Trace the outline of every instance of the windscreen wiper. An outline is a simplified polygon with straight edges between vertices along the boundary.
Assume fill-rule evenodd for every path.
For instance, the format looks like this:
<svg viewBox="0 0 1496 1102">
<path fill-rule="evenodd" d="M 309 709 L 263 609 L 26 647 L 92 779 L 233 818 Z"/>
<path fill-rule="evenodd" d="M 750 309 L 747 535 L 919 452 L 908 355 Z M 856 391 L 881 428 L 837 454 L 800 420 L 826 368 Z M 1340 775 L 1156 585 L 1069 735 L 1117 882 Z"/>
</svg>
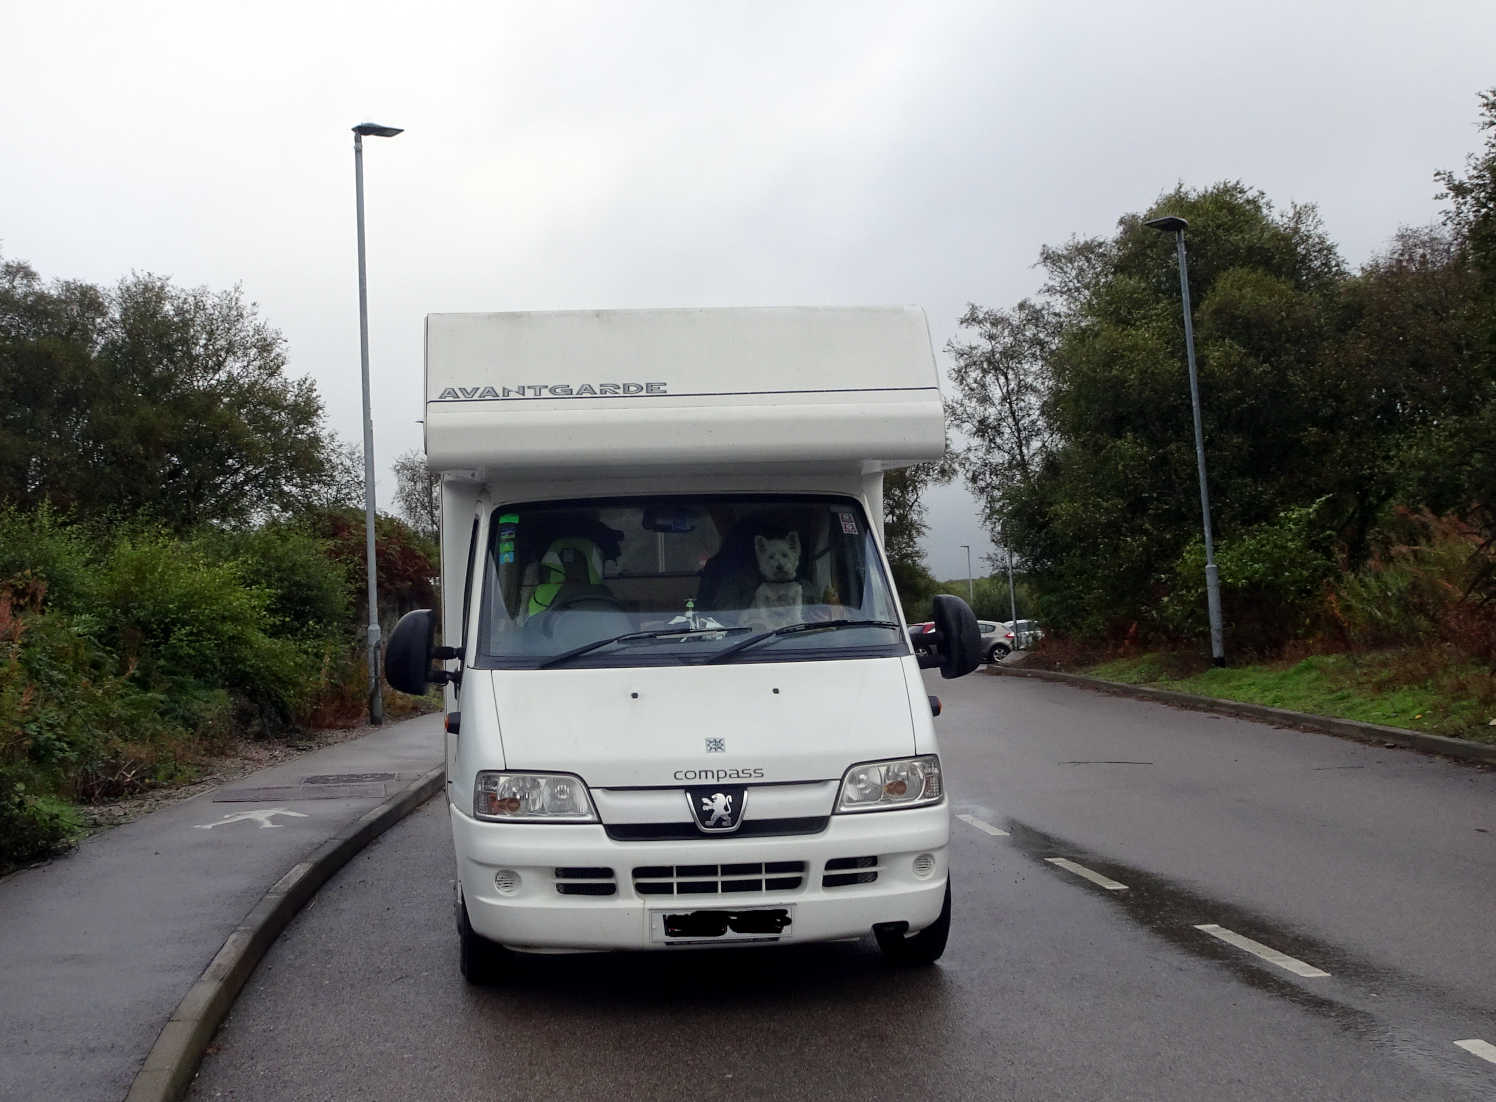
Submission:
<svg viewBox="0 0 1496 1102">
<path fill-rule="evenodd" d="M 853 627 L 880 627 L 898 630 L 901 626 L 893 621 L 869 619 L 838 619 L 821 621 L 811 621 L 793 624 L 751 636 L 721 650 L 704 660 L 704 664 L 722 663 L 737 654 L 760 643 L 787 635 L 820 630 L 830 630 Z"/>
<path fill-rule="evenodd" d="M 716 627 L 712 628 L 672 628 L 624 633 L 613 637 L 593 641 L 556 655 L 538 665 L 536 669 L 544 669 L 566 664 L 571 660 L 606 646 L 622 643 L 668 638 L 714 635 L 740 634 L 752 629 L 745 627 Z"/>
</svg>

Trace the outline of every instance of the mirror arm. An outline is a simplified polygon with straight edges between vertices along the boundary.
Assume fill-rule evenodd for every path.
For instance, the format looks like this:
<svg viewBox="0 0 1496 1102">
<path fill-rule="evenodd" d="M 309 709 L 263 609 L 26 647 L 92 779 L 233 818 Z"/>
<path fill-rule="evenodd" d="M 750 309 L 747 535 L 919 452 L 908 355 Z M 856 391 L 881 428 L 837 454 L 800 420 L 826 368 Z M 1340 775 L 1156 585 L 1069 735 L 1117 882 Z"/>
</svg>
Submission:
<svg viewBox="0 0 1496 1102">
<path fill-rule="evenodd" d="M 432 653 L 432 659 L 438 661 L 461 658 L 461 649 L 447 646 L 438 646 L 433 648 Z"/>
</svg>

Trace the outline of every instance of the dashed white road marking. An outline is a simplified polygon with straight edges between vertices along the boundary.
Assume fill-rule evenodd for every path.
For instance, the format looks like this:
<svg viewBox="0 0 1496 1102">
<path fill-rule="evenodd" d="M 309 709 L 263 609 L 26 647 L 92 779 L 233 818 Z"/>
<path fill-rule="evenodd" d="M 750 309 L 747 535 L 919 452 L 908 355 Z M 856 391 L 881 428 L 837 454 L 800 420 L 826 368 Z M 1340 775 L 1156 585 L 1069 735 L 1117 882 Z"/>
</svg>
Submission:
<svg viewBox="0 0 1496 1102">
<path fill-rule="evenodd" d="M 1305 978 L 1318 978 L 1329 977 L 1329 973 L 1216 924 L 1197 924 L 1195 928 L 1286 970 Z"/>
<path fill-rule="evenodd" d="M 996 837 L 1005 837 L 1010 836 L 1008 832 L 969 814 L 958 814 L 956 818 L 979 830 Z"/>
<path fill-rule="evenodd" d="M 1123 884 L 1065 858 L 1051 857 L 1044 860 L 1111 891 L 1128 890 L 1127 885 Z"/>
<path fill-rule="evenodd" d="M 1453 1042 L 1455 1045 L 1486 1061 L 1496 1064 L 1496 1046 L 1481 1039 L 1467 1039 Z"/>
</svg>

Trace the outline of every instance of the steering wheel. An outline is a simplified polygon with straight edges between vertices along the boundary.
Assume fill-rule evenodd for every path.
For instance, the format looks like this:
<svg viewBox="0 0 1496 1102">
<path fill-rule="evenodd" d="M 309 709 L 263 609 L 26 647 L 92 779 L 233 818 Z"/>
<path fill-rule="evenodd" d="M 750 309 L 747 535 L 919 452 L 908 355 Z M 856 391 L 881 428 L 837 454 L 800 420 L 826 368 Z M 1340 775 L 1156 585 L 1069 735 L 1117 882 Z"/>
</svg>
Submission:
<svg viewBox="0 0 1496 1102">
<path fill-rule="evenodd" d="M 626 611 L 620 602 L 610 594 L 603 592 L 587 592 L 583 591 L 563 598 L 558 594 L 540 620 L 540 629 L 543 635 L 549 638 L 554 637 L 559 617 L 550 614 L 568 610 L 614 612 L 625 616 Z"/>
<path fill-rule="evenodd" d="M 580 593 L 563 600 L 553 601 L 548 610 L 553 612 L 571 609 L 597 611 L 624 611 L 622 604 L 610 595 L 598 593 Z"/>
</svg>

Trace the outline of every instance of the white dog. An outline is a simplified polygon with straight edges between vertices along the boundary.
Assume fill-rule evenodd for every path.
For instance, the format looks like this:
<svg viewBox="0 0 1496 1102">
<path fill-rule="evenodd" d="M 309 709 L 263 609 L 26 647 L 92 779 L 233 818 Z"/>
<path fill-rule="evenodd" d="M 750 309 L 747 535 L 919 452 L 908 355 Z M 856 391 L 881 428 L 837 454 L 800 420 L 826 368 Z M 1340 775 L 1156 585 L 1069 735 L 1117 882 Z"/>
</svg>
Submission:
<svg viewBox="0 0 1496 1102">
<path fill-rule="evenodd" d="M 761 534 L 755 537 L 755 551 L 760 574 L 763 579 L 755 591 L 746 620 L 768 630 L 802 621 L 802 586 L 795 578 L 802 551 L 798 533 L 792 530 L 782 539 L 770 539 Z"/>
</svg>

